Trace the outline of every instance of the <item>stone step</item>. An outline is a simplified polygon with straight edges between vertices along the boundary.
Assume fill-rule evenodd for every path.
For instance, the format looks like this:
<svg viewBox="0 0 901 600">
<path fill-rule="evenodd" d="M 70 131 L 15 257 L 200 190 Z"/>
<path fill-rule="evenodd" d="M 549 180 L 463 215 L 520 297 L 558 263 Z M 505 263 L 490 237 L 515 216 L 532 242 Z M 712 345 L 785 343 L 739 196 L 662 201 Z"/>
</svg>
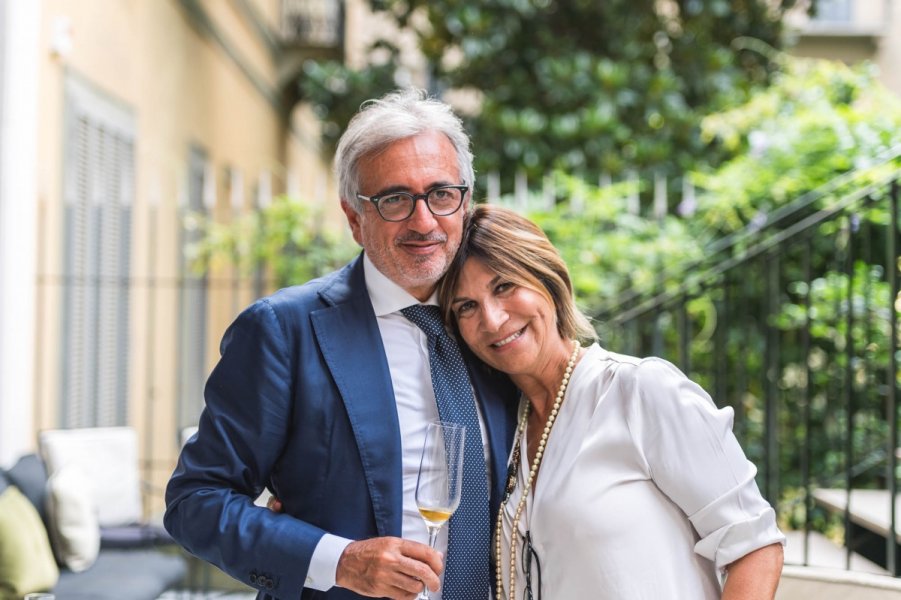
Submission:
<svg viewBox="0 0 901 600">
<path fill-rule="evenodd" d="M 775 598 L 775 600 L 901 600 L 901 580 L 885 575 L 816 567 L 804 567 L 785 565 Z"/>
<path fill-rule="evenodd" d="M 805 536 L 804 531 L 786 531 L 785 564 L 790 565 L 803 565 L 842 570 L 846 569 L 846 552 L 845 548 L 835 543 L 819 532 L 810 532 L 807 536 L 807 552 L 806 563 L 804 554 Z M 852 571 L 875 574 L 887 575 L 888 571 L 879 565 L 857 554 L 852 553 L 849 567 Z"/>
</svg>

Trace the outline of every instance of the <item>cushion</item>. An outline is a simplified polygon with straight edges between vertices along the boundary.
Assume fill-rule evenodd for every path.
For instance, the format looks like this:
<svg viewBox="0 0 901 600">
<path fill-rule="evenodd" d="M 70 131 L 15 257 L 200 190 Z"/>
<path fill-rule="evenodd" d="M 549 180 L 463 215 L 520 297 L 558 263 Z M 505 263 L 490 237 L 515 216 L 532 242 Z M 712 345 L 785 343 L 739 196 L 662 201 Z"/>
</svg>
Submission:
<svg viewBox="0 0 901 600">
<path fill-rule="evenodd" d="M 101 526 L 110 527 L 132 524 L 140 521 L 142 517 L 137 436 L 132 427 L 109 427 L 48 430 L 39 433 L 39 444 L 48 472 L 52 474 L 68 465 L 76 465 L 88 479 L 88 487 L 96 509 L 98 521 Z"/>
<path fill-rule="evenodd" d="M 91 566 L 97 558 L 100 547 L 100 530 L 95 512 L 96 510 L 88 486 L 88 480 L 76 465 L 69 465 L 55 472 L 48 480 L 47 507 L 50 537 L 54 553 L 59 564 L 74 572 L 80 572 Z"/>
<path fill-rule="evenodd" d="M 36 509 L 17 487 L 9 486 L 0 496 L 0 599 L 21 598 L 25 593 L 51 590 L 57 582 L 59 574 L 45 529 Z"/>
<path fill-rule="evenodd" d="M 130 526 L 110 527 L 100 527 L 100 541 L 101 549 L 114 548 L 122 549 L 131 548 L 149 548 L 159 546 L 174 545 L 175 541 L 162 525 L 148 524 L 139 524 Z"/>
<path fill-rule="evenodd" d="M 156 598 L 166 590 L 183 582 L 187 572 L 185 559 L 180 552 L 167 553 L 154 550 L 104 550 L 94 565 L 85 572 L 78 574 L 63 572 L 54 591 L 57 599 L 64 600 L 138 600 Z"/>
<path fill-rule="evenodd" d="M 21 457 L 6 474 L 9 481 L 19 489 L 37 510 L 42 519 L 46 523 L 45 501 L 47 474 L 43 462 L 37 454 L 28 454 Z"/>
</svg>

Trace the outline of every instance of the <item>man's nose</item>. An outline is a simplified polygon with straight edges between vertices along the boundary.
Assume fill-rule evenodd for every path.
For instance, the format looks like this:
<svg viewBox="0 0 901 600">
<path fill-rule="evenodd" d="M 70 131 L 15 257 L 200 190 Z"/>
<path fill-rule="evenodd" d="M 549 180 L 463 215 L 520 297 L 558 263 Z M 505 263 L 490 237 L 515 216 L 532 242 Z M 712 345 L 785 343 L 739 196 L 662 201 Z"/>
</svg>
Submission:
<svg viewBox="0 0 901 600">
<path fill-rule="evenodd" d="M 407 226 L 411 229 L 420 233 L 426 233 L 433 230 L 436 225 L 436 219 L 428 207 L 424 198 L 417 198 L 414 204 L 414 209 L 407 221 Z"/>
</svg>

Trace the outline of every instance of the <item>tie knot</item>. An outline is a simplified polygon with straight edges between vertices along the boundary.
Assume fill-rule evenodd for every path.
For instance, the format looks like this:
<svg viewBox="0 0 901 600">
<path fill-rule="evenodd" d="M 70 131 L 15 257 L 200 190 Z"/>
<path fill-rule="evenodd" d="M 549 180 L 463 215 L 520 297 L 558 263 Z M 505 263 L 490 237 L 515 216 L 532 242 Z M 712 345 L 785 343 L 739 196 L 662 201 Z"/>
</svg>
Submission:
<svg viewBox="0 0 901 600">
<path fill-rule="evenodd" d="M 446 334 L 439 307 L 432 305 L 412 305 L 401 310 L 402 314 L 422 330 L 430 338 L 438 338 Z"/>
</svg>

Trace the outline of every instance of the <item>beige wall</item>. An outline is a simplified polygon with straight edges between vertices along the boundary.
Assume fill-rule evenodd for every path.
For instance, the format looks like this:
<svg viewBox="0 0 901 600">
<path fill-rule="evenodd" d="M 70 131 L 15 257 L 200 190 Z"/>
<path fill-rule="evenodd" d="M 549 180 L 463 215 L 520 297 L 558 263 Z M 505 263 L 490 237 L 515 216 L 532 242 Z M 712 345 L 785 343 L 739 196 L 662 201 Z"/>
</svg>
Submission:
<svg viewBox="0 0 901 600">
<path fill-rule="evenodd" d="M 40 48 L 40 89 L 38 155 L 38 195 L 41 227 L 38 236 L 38 275 L 41 281 L 37 302 L 36 429 L 58 427 L 60 347 L 62 195 L 65 93 L 66 74 L 73 74 L 134 116 L 136 185 L 133 209 L 131 271 L 135 283 L 131 292 L 129 423 L 140 429 L 148 476 L 161 487 L 172 469 L 177 451 L 176 402 L 177 281 L 181 258 L 178 235 L 181 226 L 179 202 L 185 197 L 189 150 L 193 144 L 207 153 L 217 201 L 211 213 L 219 220 L 253 209 L 260 178 L 269 173 L 274 194 L 284 191 L 291 172 L 303 198 L 338 209 L 328 167 L 321 157 L 315 118 L 301 107 L 288 119 L 278 105 L 277 66 L 273 53 L 234 1 L 206 0 L 197 3 L 205 16 L 188 10 L 180 0 L 43 0 Z M 229 267 L 213 272 L 207 319 L 209 369 L 215 361 L 222 332 L 238 310 L 252 300 L 250 283 L 232 284 Z M 255 0 L 249 3 L 264 22 L 274 29 L 278 13 L 278 0 Z M 243 207 L 232 207 L 230 168 L 241 173 Z M 218 32 L 219 42 L 209 35 L 204 19 Z M 215 284 L 222 277 L 229 278 L 227 286 Z"/>
</svg>

